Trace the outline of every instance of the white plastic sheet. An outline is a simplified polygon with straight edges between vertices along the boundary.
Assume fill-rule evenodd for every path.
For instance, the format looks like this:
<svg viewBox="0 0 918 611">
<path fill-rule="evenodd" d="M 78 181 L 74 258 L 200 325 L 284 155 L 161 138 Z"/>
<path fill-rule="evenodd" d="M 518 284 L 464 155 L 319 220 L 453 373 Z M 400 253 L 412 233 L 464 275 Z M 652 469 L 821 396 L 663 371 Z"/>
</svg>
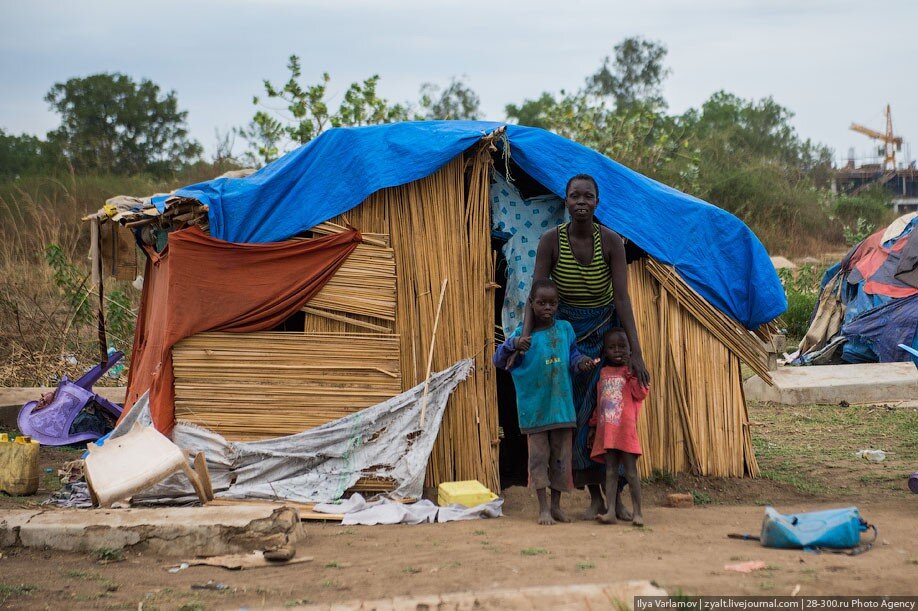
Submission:
<svg viewBox="0 0 918 611">
<path fill-rule="evenodd" d="M 314 508 L 315 512 L 334 514 L 343 514 L 342 525 L 414 524 L 431 523 L 440 523 L 454 521 L 501 517 L 503 500 L 499 498 L 474 507 L 468 507 L 457 504 L 441 507 L 428 500 L 423 500 L 410 504 L 404 504 L 394 500 L 385 498 L 368 502 L 359 494 L 354 494 L 348 499 L 339 503 L 327 503 L 317 504 Z"/>
<path fill-rule="evenodd" d="M 426 465 L 440 426 L 449 395 L 472 370 L 473 360 L 466 359 L 441 372 L 432 375 L 428 387 L 425 427 L 419 427 L 424 383 L 382 403 L 298 434 L 254 442 L 231 442 L 214 432 L 188 423 L 178 422 L 173 431 L 173 441 L 181 447 L 205 454 L 215 494 L 218 498 L 244 498 L 281 499 L 302 502 L 317 502 L 337 500 L 362 477 L 391 478 L 397 483 L 391 496 L 419 498 L 422 494 Z M 191 499 L 194 494 L 187 482 L 177 477 L 171 477 L 133 500 L 141 502 L 158 502 Z M 148 402 L 143 396 L 111 435 L 116 437 L 126 432 L 135 421 L 150 425 Z"/>
</svg>

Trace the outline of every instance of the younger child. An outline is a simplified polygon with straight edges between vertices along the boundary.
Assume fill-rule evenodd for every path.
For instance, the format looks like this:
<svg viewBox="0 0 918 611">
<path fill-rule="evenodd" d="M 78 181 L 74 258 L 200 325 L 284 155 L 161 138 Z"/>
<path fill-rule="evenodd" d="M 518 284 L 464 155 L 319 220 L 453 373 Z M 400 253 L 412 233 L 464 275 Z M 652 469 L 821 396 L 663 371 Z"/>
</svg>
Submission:
<svg viewBox="0 0 918 611">
<path fill-rule="evenodd" d="M 539 503 L 539 524 L 546 525 L 571 521 L 560 509 L 560 494 L 572 490 L 571 456 L 573 431 L 576 425 L 576 415 L 572 397 L 571 370 L 588 371 L 595 366 L 594 361 L 577 352 L 575 332 L 568 321 L 556 321 L 554 317 L 559 301 L 557 288 L 551 280 L 539 279 L 533 283 L 528 301 L 535 318 L 531 336 L 521 339 L 522 325 L 499 346 L 494 356 L 494 364 L 511 372 L 516 391 L 519 425 L 522 433 L 527 435 L 528 447 L 529 484 L 535 489 Z M 515 350 L 521 350 L 512 364 L 506 363 Z M 546 488 L 551 488 L 551 501 L 550 508 L 546 496 Z"/>
<path fill-rule="evenodd" d="M 649 390 L 641 384 L 630 369 L 630 344 L 623 328 L 613 328 L 604 335 L 602 356 L 604 360 L 597 386 L 597 404 L 589 425 L 595 428 L 591 456 L 593 460 L 606 463 L 606 499 L 612 499 L 615 494 L 616 503 L 608 502 L 609 509 L 606 513 L 597 515 L 596 520 L 606 524 L 613 524 L 617 522 L 614 508 L 617 503 L 620 492 L 618 485 L 619 464 L 624 464 L 625 478 L 630 488 L 633 507 L 632 525 L 643 526 L 640 483 L 636 463 L 642 453 L 637 432 L 637 421 L 643 402 Z"/>
</svg>

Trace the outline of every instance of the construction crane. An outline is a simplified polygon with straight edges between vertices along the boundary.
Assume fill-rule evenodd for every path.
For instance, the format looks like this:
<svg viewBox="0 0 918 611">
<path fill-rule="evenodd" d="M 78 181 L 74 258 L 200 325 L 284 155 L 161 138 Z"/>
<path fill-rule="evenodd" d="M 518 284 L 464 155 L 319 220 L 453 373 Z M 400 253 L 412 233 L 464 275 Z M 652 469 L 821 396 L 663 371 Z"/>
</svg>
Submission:
<svg viewBox="0 0 918 611">
<path fill-rule="evenodd" d="M 890 105 L 888 103 L 885 110 L 886 122 L 886 132 L 882 133 L 853 122 L 848 129 L 865 135 L 876 140 L 883 142 L 884 145 L 882 149 L 885 154 L 884 161 L 884 170 L 889 171 L 896 171 L 896 151 L 900 151 L 904 139 L 900 136 L 895 136 L 893 130 Z"/>
</svg>

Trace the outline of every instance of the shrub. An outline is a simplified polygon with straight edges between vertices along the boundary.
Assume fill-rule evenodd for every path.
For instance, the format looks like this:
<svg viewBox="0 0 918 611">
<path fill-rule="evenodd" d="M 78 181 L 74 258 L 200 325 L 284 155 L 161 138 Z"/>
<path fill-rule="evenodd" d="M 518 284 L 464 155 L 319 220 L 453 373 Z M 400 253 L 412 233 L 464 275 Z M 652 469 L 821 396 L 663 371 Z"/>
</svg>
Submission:
<svg viewBox="0 0 918 611">
<path fill-rule="evenodd" d="M 804 337 L 809 326 L 811 317 L 815 308 L 819 293 L 819 284 L 821 277 L 816 267 L 812 265 L 805 265 L 796 270 L 786 269 L 777 270 L 784 287 L 788 303 L 788 310 L 780 317 L 784 327 L 790 343 L 796 343 Z"/>
</svg>

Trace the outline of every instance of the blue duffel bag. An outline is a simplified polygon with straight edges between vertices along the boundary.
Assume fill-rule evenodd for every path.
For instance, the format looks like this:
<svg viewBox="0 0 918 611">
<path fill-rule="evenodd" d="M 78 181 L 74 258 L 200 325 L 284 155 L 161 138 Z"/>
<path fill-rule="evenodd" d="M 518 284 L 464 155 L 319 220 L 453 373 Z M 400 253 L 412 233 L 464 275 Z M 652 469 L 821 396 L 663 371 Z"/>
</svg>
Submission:
<svg viewBox="0 0 918 611">
<path fill-rule="evenodd" d="M 859 510 L 855 507 L 786 515 L 780 513 L 772 507 L 766 507 L 760 537 L 748 535 L 728 535 L 734 538 L 758 540 L 762 546 L 783 549 L 802 549 L 810 551 L 827 551 L 855 555 L 870 550 L 877 537 L 877 528 L 861 518 Z M 860 534 L 873 529 L 873 538 L 862 543 Z"/>
</svg>

